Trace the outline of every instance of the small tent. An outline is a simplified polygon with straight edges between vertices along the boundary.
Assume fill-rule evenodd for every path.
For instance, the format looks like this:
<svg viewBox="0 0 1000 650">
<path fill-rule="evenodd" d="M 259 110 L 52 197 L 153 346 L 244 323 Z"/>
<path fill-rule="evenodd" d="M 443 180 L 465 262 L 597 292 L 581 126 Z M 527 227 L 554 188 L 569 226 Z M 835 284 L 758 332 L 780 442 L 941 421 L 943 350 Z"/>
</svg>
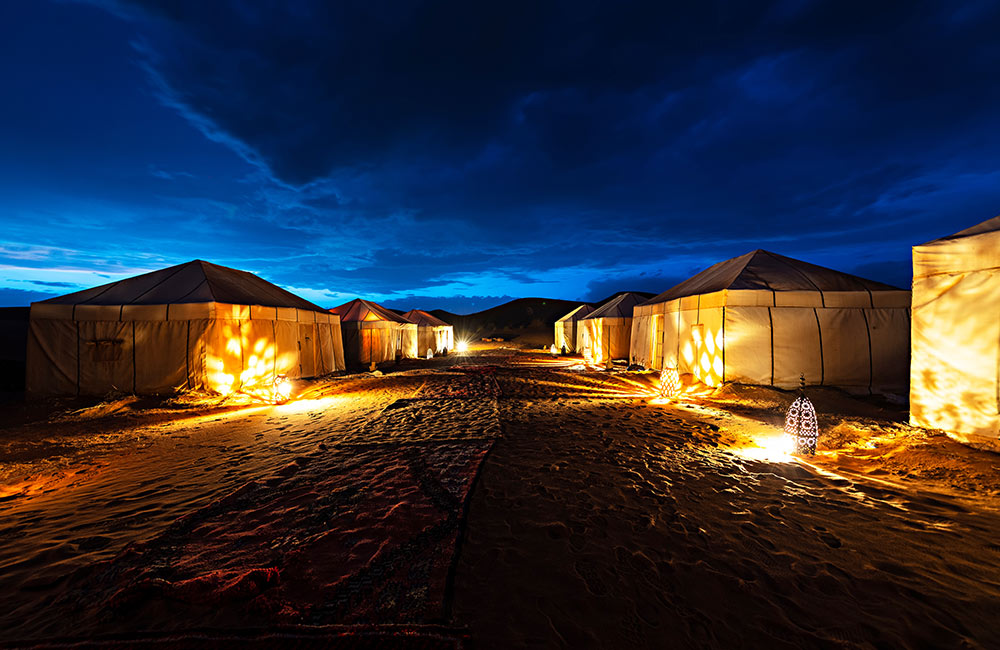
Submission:
<svg viewBox="0 0 1000 650">
<path fill-rule="evenodd" d="M 417 351 L 421 356 L 426 355 L 428 349 L 434 355 L 445 354 L 453 348 L 454 342 L 453 327 L 442 320 L 423 310 L 413 309 L 403 314 L 403 317 L 417 325 Z"/>
<path fill-rule="evenodd" d="M 908 376 L 910 292 L 759 249 L 714 265 L 636 308 L 632 339 L 632 361 L 648 368 L 676 367 L 682 373 L 689 373 L 712 387 L 726 381 L 795 388 L 803 374 L 807 384 L 836 386 L 860 393 L 876 391 L 905 394 Z"/>
<path fill-rule="evenodd" d="M 647 298 L 638 294 L 628 292 L 617 295 L 579 320 L 577 324 L 577 350 L 585 356 L 589 356 L 596 364 L 615 359 L 624 359 L 629 357 L 633 314 L 633 308 Z"/>
<path fill-rule="evenodd" d="M 142 394 L 166 393 L 181 389 L 197 389 L 224 393 L 260 387 L 271 388 L 278 375 L 309 378 L 345 368 L 339 319 L 317 306 L 253 274 L 197 260 L 37 303 L 31 305 L 27 353 L 26 390 L 31 395 L 99 395 L 118 390 Z"/>
<path fill-rule="evenodd" d="M 575 352 L 577 348 L 576 346 L 578 325 L 578 321 L 591 313 L 595 309 L 587 304 L 582 304 L 555 322 L 554 329 L 554 343 L 557 349 L 561 350 L 565 347 L 568 352 Z"/>
<path fill-rule="evenodd" d="M 378 363 L 399 358 L 414 358 L 418 356 L 417 345 L 417 325 L 396 313 L 374 302 L 362 299 L 355 299 L 329 310 L 340 317 L 344 343 L 345 359 L 348 366 L 366 366 L 371 363 Z"/>
<path fill-rule="evenodd" d="M 967 439 L 997 439 L 1000 428 L 1000 324 L 997 314 L 1000 304 L 1000 216 L 955 234 L 913 247 L 912 348 L 910 383 L 910 422 L 915 425 L 945 430 Z"/>
</svg>

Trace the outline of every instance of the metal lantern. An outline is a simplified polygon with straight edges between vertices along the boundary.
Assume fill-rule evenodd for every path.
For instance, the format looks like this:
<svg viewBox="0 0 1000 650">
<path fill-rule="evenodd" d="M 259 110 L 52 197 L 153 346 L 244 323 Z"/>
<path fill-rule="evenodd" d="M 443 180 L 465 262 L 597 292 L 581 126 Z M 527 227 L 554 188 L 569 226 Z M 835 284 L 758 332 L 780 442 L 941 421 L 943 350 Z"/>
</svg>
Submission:
<svg viewBox="0 0 1000 650">
<path fill-rule="evenodd" d="M 664 367 L 660 373 L 659 382 L 659 395 L 661 399 L 668 400 L 676 398 L 680 392 L 681 387 L 678 370 L 674 367 Z"/>
<path fill-rule="evenodd" d="M 794 444 L 795 453 L 815 455 L 818 439 L 818 423 L 815 409 L 810 400 L 804 395 L 804 375 L 800 379 L 800 395 L 794 401 L 788 410 L 786 415 L 784 431 Z"/>
</svg>

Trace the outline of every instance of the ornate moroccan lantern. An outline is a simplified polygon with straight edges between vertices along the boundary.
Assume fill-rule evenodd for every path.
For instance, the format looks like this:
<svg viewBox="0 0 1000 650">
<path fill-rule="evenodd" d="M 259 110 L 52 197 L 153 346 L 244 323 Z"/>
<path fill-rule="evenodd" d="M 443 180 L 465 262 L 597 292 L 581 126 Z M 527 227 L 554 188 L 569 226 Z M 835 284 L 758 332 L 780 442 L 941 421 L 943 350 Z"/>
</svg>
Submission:
<svg viewBox="0 0 1000 650">
<path fill-rule="evenodd" d="M 666 400 L 674 399 L 679 395 L 681 387 L 678 370 L 674 367 L 664 367 L 660 373 L 659 382 L 659 395 L 661 399 Z"/>
<path fill-rule="evenodd" d="M 815 410 L 811 402 L 804 394 L 804 376 L 800 376 L 800 393 L 787 411 L 784 430 L 786 435 L 791 439 L 796 453 L 815 455 L 818 437 L 818 424 Z"/>
</svg>

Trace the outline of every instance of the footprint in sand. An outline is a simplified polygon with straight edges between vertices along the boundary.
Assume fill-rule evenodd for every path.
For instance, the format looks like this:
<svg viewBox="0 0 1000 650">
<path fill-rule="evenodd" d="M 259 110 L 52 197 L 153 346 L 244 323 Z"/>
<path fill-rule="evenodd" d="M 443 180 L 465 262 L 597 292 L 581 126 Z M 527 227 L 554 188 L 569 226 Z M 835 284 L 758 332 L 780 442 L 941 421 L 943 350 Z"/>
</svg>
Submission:
<svg viewBox="0 0 1000 650">
<path fill-rule="evenodd" d="M 574 566 L 575 571 L 584 581 L 589 592 L 594 595 L 601 596 L 608 594 L 609 590 L 606 584 L 601 578 L 595 564 L 589 560 L 581 559 L 576 562 Z"/>
</svg>

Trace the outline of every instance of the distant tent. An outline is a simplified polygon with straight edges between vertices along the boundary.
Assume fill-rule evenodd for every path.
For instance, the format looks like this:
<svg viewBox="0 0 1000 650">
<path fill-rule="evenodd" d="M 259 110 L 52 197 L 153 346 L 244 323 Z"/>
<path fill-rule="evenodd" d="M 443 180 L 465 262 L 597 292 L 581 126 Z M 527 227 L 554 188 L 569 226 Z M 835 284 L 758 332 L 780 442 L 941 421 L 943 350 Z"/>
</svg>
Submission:
<svg viewBox="0 0 1000 650">
<path fill-rule="evenodd" d="M 680 373 L 690 373 L 711 387 L 727 381 L 795 388 L 802 373 L 807 384 L 836 386 L 859 392 L 906 392 L 909 339 L 909 292 L 894 287 L 761 250 L 757 250 L 714 265 L 636 308 L 633 325 L 632 360 L 648 368 L 677 367 Z"/>
<path fill-rule="evenodd" d="M 555 322 L 554 329 L 554 343 L 557 349 L 562 350 L 564 346 L 568 352 L 575 352 L 577 348 L 576 343 L 577 339 L 578 321 L 592 312 L 594 308 L 587 304 L 582 304 Z"/>
<path fill-rule="evenodd" d="M 414 309 L 404 313 L 403 317 L 417 325 L 417 346 L 418 354 L 423 357 L 429 349 L 434 354 L 444 354 L 453 348 L 453 327 L 442 320 L 423 310 Z"/>
<path fill-rule="evenodd" d="M 329 310 L 340 317 L 344 343 L 345 359 L 348 366 L 356 366 L 393 360 L 400 357 L 407 358 L 414 358 L 418 356 L 417 345 L 417 325 L 396 313 L 376 303 L 362 299 L 356 299 Z"/>
<path fill-rule="evenodd" d="M 1000 431 L 1000 361 L 1000 320 L 997 315 L 1000 303 L 1000 217 L 996 217 L 950 236 L 913 247 L 912 354 L 910 376 L 910 422 L 915 425 L 945 430 L 973 440 L 985 438 L 996 440 Z"/>
<path fill-rule="evenodd" d="M 33 304 L 31 306 L 27 357 L 27 392 L 34 395 L 103 394 L 116 390 L 144 394 L 165 393 L 180 389 L 198 389 L 223 393 L 260 387 L 270 388 L 279 373 L 293 378 L 315 376 L 345 368 L 339 319 L 317 306 L 250 273 L 197 260 Z"/>
<path fill-rule="evenodd" d="M 634 306 L 644 301 L 645 297 L 638 294 L 625 292 L 616 296 L 582 318 L 577 324 L 576 342 L 578 351 L 599 363 L 614 359 L 625 359 L 629 357 L 631 332 Z"/>
</svg>

